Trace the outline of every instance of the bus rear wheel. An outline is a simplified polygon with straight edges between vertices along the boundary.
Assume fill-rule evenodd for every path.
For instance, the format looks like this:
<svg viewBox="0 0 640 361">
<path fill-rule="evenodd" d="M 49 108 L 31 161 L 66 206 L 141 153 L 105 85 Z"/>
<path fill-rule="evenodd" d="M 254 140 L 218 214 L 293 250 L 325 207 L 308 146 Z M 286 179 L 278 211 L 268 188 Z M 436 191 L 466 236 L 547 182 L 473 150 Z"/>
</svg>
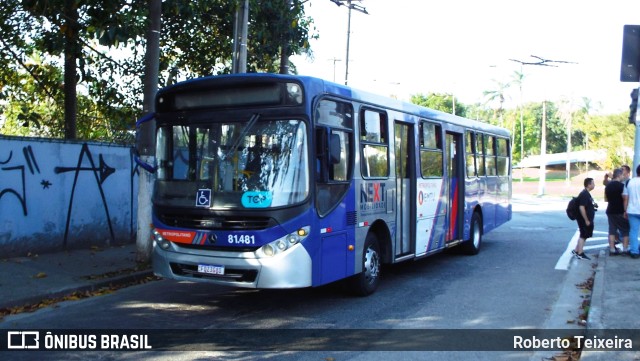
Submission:
<svg viewBox="0 0 640 361">
<path fill-rule="evenodd" d="M 478 212 L 474 212 L 471 219 L 470 239 L 466 241 L 462 244 L 462 250 L 465 254 L 474 255 L 479 253 L 482 240 L 482 220 Z"/>
<path fill-rule="evenodd" d="M 379 244 L 377 238 L 374 233 L 369 233 L 366 237 L 362 260 L 363 268 L 362 272 L 349 279 L 349 289 L 355 294 L 359 296 L 367 296 L 375 292 L 380 282 L 381 266 L 381 258 Z"/>
</svg>

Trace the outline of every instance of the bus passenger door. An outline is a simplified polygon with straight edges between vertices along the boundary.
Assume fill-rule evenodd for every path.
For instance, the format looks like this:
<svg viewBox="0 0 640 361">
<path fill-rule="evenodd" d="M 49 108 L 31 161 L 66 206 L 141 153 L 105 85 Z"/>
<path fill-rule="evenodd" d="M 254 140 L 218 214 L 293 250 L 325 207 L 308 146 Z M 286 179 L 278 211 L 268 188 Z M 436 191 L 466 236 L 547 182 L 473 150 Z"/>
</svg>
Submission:
<svg viewBox="0 0 640 361">
<path fill-rule="evenodd" d="M 462 134 L 456 133 L 446 132 L 446 156 L 448 191 L 448 217 L 447 242 L 462 239 L 463 235 L 464 215 L 464 199 L 465 195 L 464 188 L 464 178 L 462 141 Z"/>
<path fill-rule="evenodd" d="M 396 191 L 396 221 L 395 244 L 395 259 L 412 254 L 415 248 L 414 236 L 415 228 L 415 222 L 411 221 L 416 217 L 411 213 L 415 207 L 414 201 L 415 201 L 412 184 L 415 184 L 411 180 L 415 178 L 414 155 L 414 151 L 415 147 L 414 142 L 413 127 L 409 124 L 395 121 L 395 157 Z"/>
</svg>

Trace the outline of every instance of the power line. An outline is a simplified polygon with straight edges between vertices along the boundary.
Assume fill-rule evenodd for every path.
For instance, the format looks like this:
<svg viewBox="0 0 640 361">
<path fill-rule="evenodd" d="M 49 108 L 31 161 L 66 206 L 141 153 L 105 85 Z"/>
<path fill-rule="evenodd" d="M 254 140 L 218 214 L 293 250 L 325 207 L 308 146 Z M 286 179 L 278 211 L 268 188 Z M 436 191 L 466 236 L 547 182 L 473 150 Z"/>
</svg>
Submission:
<svg viewBox="0 0 640 361">
<path fill-rule="evenodd" d="M 559 60 L 555 60 L 547 59 L 534 55 L 530 55 L 530 57 L 537 59 L 539 60 L 534 62 L 530 62 L 514 59 L 508 59 L 511 61 L 517 62 L 521 64 L 522 65 L 534 65 L 541 66 L 558 67 L 558 66 L 553 64 L 577 64 L 579 63 L 569 61 Z"/>
<path fill-rule="evenodd" d="M 541 140 L 540 161 L 541 159 L 539 182 L 538 195 L 543 195 L 546 181 L 546 165 L 545 161 L 546 151 L 546 100 L 543 100 L 542 122 L 541 127 Z M 553 60 L 534 55 L 529 56 L 538 60 L 536 61 L 525 61 L 514 59 L 509 59 L 509 60 L 520 63 L 522 66 L 526 65 L 556 67 L 559 66 L 554 64 L 577 64 L 579 63 L 562 60 Z M 567 162 L 567 182 L 569 179 L 569 165 Z M 570 151 L 570 141 L 568 141 L 568 146 L 567 155 Z"/>
</svg>

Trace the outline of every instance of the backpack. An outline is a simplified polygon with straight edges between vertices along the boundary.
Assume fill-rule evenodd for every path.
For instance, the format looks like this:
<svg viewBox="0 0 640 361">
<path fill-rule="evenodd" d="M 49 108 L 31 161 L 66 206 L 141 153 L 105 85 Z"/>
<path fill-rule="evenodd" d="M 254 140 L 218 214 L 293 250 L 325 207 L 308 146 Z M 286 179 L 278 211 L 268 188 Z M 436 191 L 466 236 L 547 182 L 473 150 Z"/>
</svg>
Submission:
<svg viewBox="0 0 640 361">
<path fill-rule="evenodd" d="M 578 215 L 579 204 L 578 199 L 577 197 L 572 197 L 572 199 L 568 202 L 566 210 L 567 215 L 570 220 L 576 220 Z"/>
</svg>

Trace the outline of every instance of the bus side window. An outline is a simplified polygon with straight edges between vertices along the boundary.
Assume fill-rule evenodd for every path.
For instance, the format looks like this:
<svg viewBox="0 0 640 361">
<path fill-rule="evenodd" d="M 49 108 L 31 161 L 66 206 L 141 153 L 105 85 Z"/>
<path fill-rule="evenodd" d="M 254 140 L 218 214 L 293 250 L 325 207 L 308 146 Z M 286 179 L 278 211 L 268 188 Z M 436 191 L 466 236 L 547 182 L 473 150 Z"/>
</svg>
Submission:
<svg viewBox="0 0 640 361">
<path fill-rule="evenodd" d="M 316 135 L 316 195 L 315 199 L 317 212 L 321 217 L 326 215 L 339 204 L 349 188 L 349 182 L 352 178 L 353 172 L 353 108 L 350 103 L 336 101 L 324 99 L 320 101 L 316 110 L 316 120 L 318 124 L 315 131 Z"/>
<path fill-rule="evenodd" d="M 351 151 L 351 147 L 350 134 L 345 131 L 318 127 L 316 130 L 316 142 L 317 146 L 316 153 L 316 180 L 321 182 L 342 181 L 348 181 L 351 177 L 350 167 Z"/>
<path fill-rule="evenodd" d="M 328 129 L 324 127 L 318 127 L 315 132 L 316 132 L 315 140 L 316 144 L 316 181 L 326 183 L 328 180 L 328 163 L 329 163 L 327 158 L 328 154 L 326 147 L 328 143 Z"/>
<path fill-rule="evenodd" d="M 470 178 L 477 177 L 476 166 L 475 162 L 476 160 L 476 144 L 475 140 L 476 134 L 470 131 L 466 131 L 466 145 L 465 149 L 466 157 L 466 165 L 467 177 Z"/>
<path fill-rule="evenodd" d="M 346 181 L 350 179 L 350 174 L 349 159 L 351 158 L 350 153 L 350 144 L 349 135 L 347 132 L 339 130 L 332 130 L 330 140 L 332 148 L 336 147 L 337 153 L 337 157 L 331 156 L 329 179 L 335 181 Z"/>
<path fill-rule="evenodd" d="M 485 162 L 486 172 L 488 176 L 497 176 L 496 164 L 495 141 L 495 136 L 484 135 L 485 151 Z"/>
<path fill-rule="evenodd" d="M 483 141 L 484 137 L 480 134 L 476 133 L 476 157 L 477 175 L 480 176 L 484 176 L 487 174 L 485 173 L 484 148 Z"/>
<path fill-rule="evenodd" d="M 388 145 L 387 117 L 385 113 L 369 110 L 364 110 L 361 115 L 360 120 L 360 133 L 362 157 L 361 168 L 362 175 L 365 177 L 380 178 L 385 178 L 389 176 Z"/>
<path fill-rule="evenodd" d="M 509 162 L 509 140 L 504 138 L 497 138 L 497 156 L 498 176 L 508 176 L 510 167 Z"/>
<path fill-rule="evenodd" d="M 443 154 L 442 145 L 441 126 L 436 124 L 425 122 L 424 121 L 420 123 L 420 152 L 421 172 L 423 178 L 434 177 L 443 177 Z"/>
</svg>

